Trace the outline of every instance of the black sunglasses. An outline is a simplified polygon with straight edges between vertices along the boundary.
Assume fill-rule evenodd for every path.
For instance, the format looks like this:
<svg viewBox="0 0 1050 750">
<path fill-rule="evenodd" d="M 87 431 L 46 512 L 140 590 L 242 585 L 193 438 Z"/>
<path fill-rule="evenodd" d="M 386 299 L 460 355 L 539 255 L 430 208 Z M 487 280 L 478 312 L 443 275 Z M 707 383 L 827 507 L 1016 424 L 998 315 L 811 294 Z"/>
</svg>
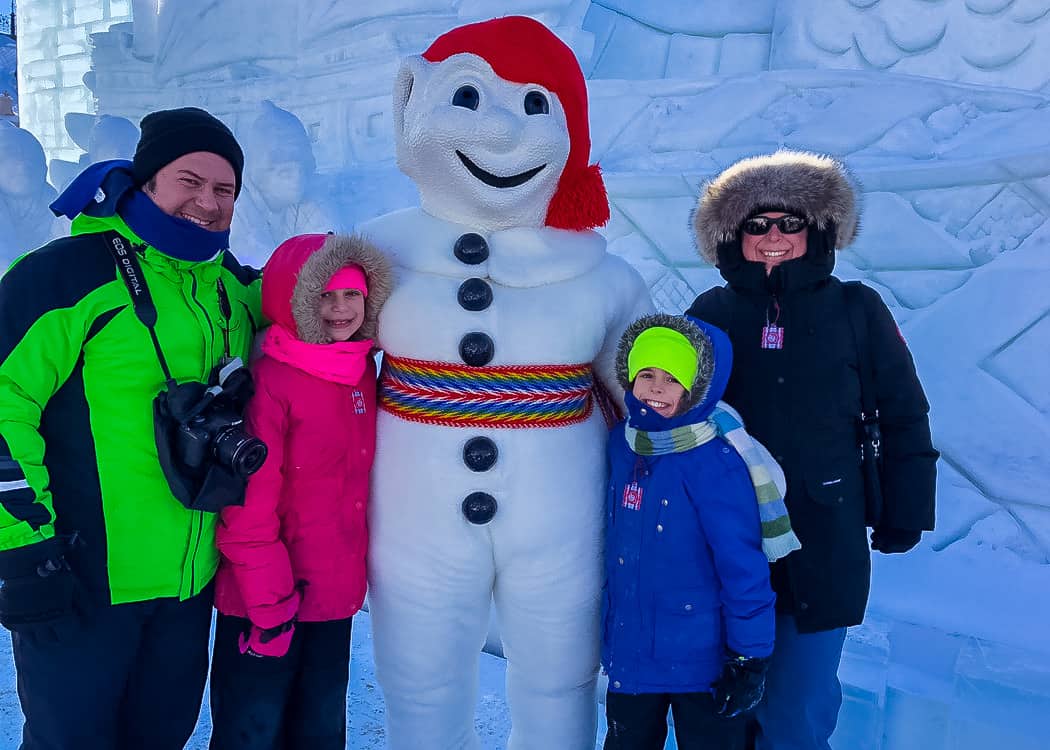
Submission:
<svg viewBox="0 0 1050 750">
<path fill-rule="evenodd" d="M 797 234 L 808 226 L 807 220 L 798 216 L 788 214 L 777 218 L 773 218 L 765 216 L 753 216 L 744 221 L 741 228 L 744 233 L 758 236 L 767 234 L 774 225 L 778 227 L 779 231 L 784 234 Z"/>
</svg>

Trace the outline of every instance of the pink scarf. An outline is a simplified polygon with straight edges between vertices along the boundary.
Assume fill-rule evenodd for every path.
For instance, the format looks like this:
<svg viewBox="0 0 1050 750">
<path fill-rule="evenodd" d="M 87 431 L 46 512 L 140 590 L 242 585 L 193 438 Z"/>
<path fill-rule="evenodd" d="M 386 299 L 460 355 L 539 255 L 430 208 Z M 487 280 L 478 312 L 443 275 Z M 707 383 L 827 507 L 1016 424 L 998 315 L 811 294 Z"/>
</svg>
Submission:
<svg viewBox="0 0 1050 750">
<path fill-rule="evenodd" d="M 373 340 L 338 342 L 327 344 L 310 344 L 302 341 L 279 325 L 275 324 L 268 329 L 262 344 L 262 351 L 274 359 L 292 366 L 302 371 L 328 381 L 348 385 L 357 385 L 372 359 L 368 356 L 373 346 Z"/>
</svg>

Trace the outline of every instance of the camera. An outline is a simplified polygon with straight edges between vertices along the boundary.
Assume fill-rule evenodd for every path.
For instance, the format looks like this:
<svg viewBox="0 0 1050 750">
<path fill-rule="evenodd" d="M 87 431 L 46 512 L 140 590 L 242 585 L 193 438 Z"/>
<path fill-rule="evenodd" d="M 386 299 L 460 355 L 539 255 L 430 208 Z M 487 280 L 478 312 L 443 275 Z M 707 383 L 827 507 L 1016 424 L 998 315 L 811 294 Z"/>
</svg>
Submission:
<svg viewBox="0 0 1050 750">
<path fill-rule="evenodd" d="M 191 471 L 200 471 L 207 468 L 208 462 L 216 462 L 245 480 L 261 468 L 267 456 L 267 447 L 263 442 L 244 431 L 240 413 L 252 392 L 251 376 L 239 359 L 233 359 L 212 376 L 217 384 L 207 390 L 196 408 L 192 409 L 189 416 L 179 424 L 176 436 L 176 449 L 182 463 Z"/>
<path fill-rule="evenodd" d="M 189 509 L 215 513 L 228 505 L 243 505 L 247 479 L 262 467 L 267 457 L 267 447 L 264 442 L 245 431 L 242 414 L 254 391 L 251 374 L 239 358 L 226 358 L 214 368 L 206 383 L 198 382 L 175 383 L 171 380 L 154 401 L 154 419 L 158 456 L 162 469 L 175 498 Z"/>
</svg>

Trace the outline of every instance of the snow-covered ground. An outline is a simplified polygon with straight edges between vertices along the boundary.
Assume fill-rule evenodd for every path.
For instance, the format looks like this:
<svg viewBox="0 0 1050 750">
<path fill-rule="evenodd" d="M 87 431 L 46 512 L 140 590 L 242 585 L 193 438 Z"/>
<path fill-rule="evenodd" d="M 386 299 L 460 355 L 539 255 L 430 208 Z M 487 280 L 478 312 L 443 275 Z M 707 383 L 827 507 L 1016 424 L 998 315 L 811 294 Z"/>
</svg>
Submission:
<svg viewBox="0 0 1050 750">
<path fill-rule="evenodd" d="M 384 715 L 382 697 L 374 675 L 369 614 L 361 612 L 354 619 L 351 673 L 347 707 L 348 727 L 348 750 L 381 750 L 384 746 Z M 480 687 L 476 715 L 476 728 L 482 742 L 482 750 L 496 750 L 505 747 L 510 728 L 504 694 L 505 662 L 497 657 L 482 653 Z M 21 716 L 18 705 L 10 651 L 10 638 L 6 631 L 0 631 L 0 740 L 0 750 L 16 750 L 21 737 Z M 206 696 L 198 727 L 185 750 L 206 750 L 210 731 L 210 716 Z M 605 731 L 604 716 L 599 705 L 599 735 L 597 747 L 601 747 Z M 668 748 L 675 747 L 671 738 Z"/>
<path fill-rule="evenodd" d="M 24 123 L 44 142 L 56 180 L 56 156 L 76 165 L 80 150 L 128 149 L 123 127 L 88 128 L 97 112 L 136 120 L 153 106 L 206 105 L 238 129 L 250 163 L 277 148 L 252 133 L 287 121 L 262 101 L 269 99 L 298 119 L 315 158 L 287 157 L 311 176 L 310 189 L 279 210 L 291 213 L 325 202 L 326 225 L 296 229 L 348 229 L 373 216 L 418 202 L 414 187 L 393 165 L 389 94 L 398 60 L 453 25 L 500 13 L 534 13 L 572 44 L 590 78 L 593 156 L 602 163 L 614 212 L 606 233 L 611 247 L 642 271 L 660 307 L 676 312 L 721 278 L 695 254 L 687 225 L 701 182 L 737 158 L 783 146 L 825 151 L 846 159 L 863 186 L 864 215 L 857 245 L 840 255 L 836 274 L 877 287 L 901 324 L 931 401 L 935 441 L 941 452 L 937 529 L 909 556 L 875 557 L 870 617 L 850 634 L 841 671 L 846 694 L 835 750 L 984 750 L 992 746 L 1046 750 L 1050 694 L 1050 498 L 1050 297 L 1050 0 L 821 0 L 705 0 L 704 4 L 649 0 L 375 0 L 365 6 L 333 0 L 265 0 L 269 13 L 240 13 L 258 1 L 69 0 L 76 12 L 63 15 L 56 0 L 20 0 Z M 355 647 L 351 719 L 362 743 L 378 735 L 381 712 L 362 624 Z M 496 749 L 507 733 L 500 661 L 486 658 L 478 723 Z M 17 709 L 8 691 L 0 709 L 0 737 L 17 738 Z M 242 256 L 261 263 L 269 245 L 235 233 Z M 30 216 L 0 189 L 0 216 Z M 240 33 L 231 40 L 221 18 L 236 17 Z M 27 248 L 8 248 L 0 235 L 0 261 Z M 267 190 L 261 179 L 245 195 Z"/>
<path fill-rule="evenodd" d="M 869 750 L 886 738 L 893 742 L 889 747 L 911 750 L 986 750 L 995 746 L 1012 750 L 1046 750 L 1045 718 L 1050 710 L 1050 699 L 1045 690 L 1049 678 L 1046 660 L 1031 662 L 1031 654 L 944 632 L 933 639 L 928 629 L 902 626 L 870 615 L 866 624 L 850 631 L 850 645 L 839 673 L 846 685 L 844 708 L 833 743 L 835 750 Z M 363 612 L 355 616 L 348 705 L 348 750 L 381 750 L 385 747 L 383 700 L 374 676 L 369 615 Z M 480 664 L 480 684 L 475 723 L 484 750 L 503 750 L 510 729 L 504 691 L 505 662 L 497 657 L 482 653 Z M 21 715 L 18 706 L 8 633 L 0 630 L 0 750 L 16 750 L 21 736 Z M 200 720 L 186 750 L 206 750 L 210 730 L 208 702 L 206 696 Z M 598 705 L 597 749 L 601 748 L 606 730 L 603 707 Z M 943 676 L 959 663 L 958 677 L 947 681 Z M 897 664 L 887 670 L 888 652 L 894 651 Z M 666 750 L 677 747 L 671 734 Z"/>
</svg>

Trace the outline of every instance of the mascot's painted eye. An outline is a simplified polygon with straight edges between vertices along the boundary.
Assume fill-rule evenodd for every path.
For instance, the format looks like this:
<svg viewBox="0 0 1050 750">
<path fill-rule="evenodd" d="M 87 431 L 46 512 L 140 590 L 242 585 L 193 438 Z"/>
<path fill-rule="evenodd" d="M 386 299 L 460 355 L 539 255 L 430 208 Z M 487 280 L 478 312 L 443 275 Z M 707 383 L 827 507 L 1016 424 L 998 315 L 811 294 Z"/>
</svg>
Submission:
<svg viewBox="0 0 1050 750">
<path fill-rule="evenodd" d="M 480 95 L 476 88 L 470 85 L 463 85 L 458 88 L 453 95 L 452 102 L 454 106 L 462 107 L 473 110 L 477 110 L 480 100 Z"/>
<path fill-rule="evenodd" d="M 524 100 L 524 108 L 527 115 L 549 114 L 549 103 L 547 98 L 543 93 L 534 90 L 527 93 Z"/>
</svg>

